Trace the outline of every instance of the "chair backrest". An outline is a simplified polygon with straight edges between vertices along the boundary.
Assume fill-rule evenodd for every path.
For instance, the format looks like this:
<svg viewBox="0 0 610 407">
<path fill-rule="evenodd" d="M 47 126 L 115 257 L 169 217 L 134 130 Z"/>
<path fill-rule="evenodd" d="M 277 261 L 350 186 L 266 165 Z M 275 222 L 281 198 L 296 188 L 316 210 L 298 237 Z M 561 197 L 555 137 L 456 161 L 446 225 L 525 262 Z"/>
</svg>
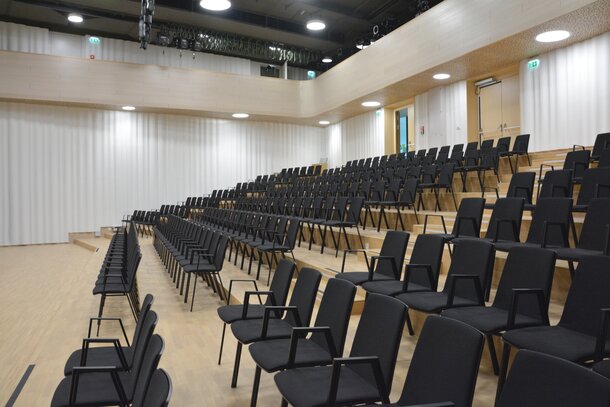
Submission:
<svg viewBox="0 0 610 407">
<path fill-rule="evenodd" d="M 429 156 L 434 158 L 435 160 L 437 155 L 438 149 L 437 147 L 433 147 L 435 148 L 431 148 L 427 151 L 426 156 Z"/>
<path fill-rule="evenodd" d="M 418 178 L 410 178 L 405 181 L 398 201 L 402 204 L 414 204 L 416 201 L 416 196 L 418 188 L 419 182 Z"/>
<path fill-rule="evenodd" d="M 333 341 L 338 355 L 342 355 L 348 326 L 356 290 L 356 286 L 348 281 L 334 278 L 329 280 L 326 286 L 315 321 L 314 326 L 319 327 L 329 327 L 331 332 Z M 311 341 L 312 340 L 323 348 L 329 351 L 324 332 L 312 333 Z"/>
<path fill-rule="evenodd" d="M 426 155 L 426 149 L 420 149 L 419 151 L 418 149 L 416 156 L 420 157 L 421 158 L 425 157 Z"/>
<path fill-rule="evenodd" d="M 475 142 L 471 142 L 467 143 L 466 150 L 465 150 L 466 152 L 479 149 L 478 148 L 478 142 L 474 141 Z"/>
<path fill-rule="evenodd" d="M 167 407 L 171 399 L 173 388 L 171 379 L 165 370 L 161 369 L 156 369 L 153 374 L 143 400 L 139 398 L 142 395 L 138 395 L 138 398 L 133 401 L 132 407 Z"/>
<path fill-rule="evenodd" d="M 475 149 L 471 149 L 469 150 L 467 149 L 464 155 L 464 166 L 470 166 L 468 167 L 477 166 L 479 162 L 480 153 L 479 150 Z"/>
<path fill-rule="evenodd" d="M 144 406 L 143 400 L 145 399 L 151 384 L 151 380 L 164 350 L 164 342 L 160 335 L 155 334 L 151 338 L 142 357 L 141 366 L 137 375 L 132 397 L 134 401 L 134 405 L 139 405 L 141 399 Z"/>
<path fill-rule="evenodd" d="M 586 215 L 582 227 L 578 244 L 578 248 L 599 251 L 606 251 L 608 242 L 606 241 L 609 232 L 610 224 L 610 198 L 598 198 L 592 200 L 588 206 Z"/>
<path fill-rule="evenodd" d="M 290 301 L 289 306 L 295 306 L 302 324 L 302 326 L 309 326 L 310 321 L 321 278 L 321 274 L 319 271 L 309 268 L 302 268 L 297 278 Z M 293 312 L 289 312 L 285 318 L 286 322 L 293 326 L 297 326 L 297 321 Z"/>
<path fill-rule="evenodd" d="M 290 218 L 290 223 L 287 229 L 285 238 L 284 243 L 290 250 L 294 249 L 297 239 L 300 221 L 298 218 Z"/>
<path fill-rule="evenodd" d="M 553 356 L 526 350 L 520 350 L 517 354 L 501 393 L 494 407 L 532 407 L 551 406 L 574 407 L 605 407 L 610 405 L 610 381 L 595 372 L 571 362 Z"/>
<path fill-rule="evenodd" d="M 447 145 L 446 146 L 442 146 L 439 150 L 439 153 L 447 153 L 447 155 L 450 151 L 451 147 Z"/>
<path fill-rule="evenodd" d="M 558 325 L 587 335 L 594 336 L 598 335 L 602 308 L 610 308 L 610 271 L 610 256 L 588 256 L 582 258 L 574 275 L 566 300 L 562 315 Z"/>
<path fill-rule="evenodd" d="M 484 209 L 485 203 L 485 198 L 463 198 L 458 209 L 455 222 L 453 227 L 452 234 L 457 237 L 479 237 Z"/>
<path fill-rule="evenodd" d="M 573 174 L 573 178 L 580 178 L 584 175 L 585 170 L 589 168 L 589 164 L 590 160 L 591 152 L 590 150 L 578 150 L 576 151 L 572 151 L 567 153 L 564 163 L 563 169 L 568 170 L 572 170 Z"/>
<path fill-rule="evenodd" d="M 465 239 L 455 246 L 454 251 L 447 278 L 443 290 L 446 294 L 450 290 L 452 275 L 457 274 L 466 274 L 478 276 L 481 286 L 481 290 L 485 293 L 490 285 L 495 259 L 495 249 L 494 245 L 486 241 L 477 239 Z M 466 281 L 464 282 L 458 282 L 455 287 L 454 293 L 456 297 L 466 298 L 475 301 L 478 299 L 475 287 L 471 282 Z"/>
<path fill-rule="evenodd" d="M 364 200 L 362 197 L 352 197 L 350 200 L 350 204 L 347 215 L 346 222 L 351 223 L 355 225 L 359 222 L 360 218 L 361 211 L 363 206 Z"/>
<path fill-rule="evenodd" d="M 158 322 L 158 317 L 156 313 L 151 310 L 147 314 L 142 327 L 140 338 L 134 347 L 133 354 L 133 362 L 130 371 L 134 376 L 132 377 L 138 377 L 143 360 L 152 337 Z"/>
<path fill-rule="evenodd" d="M 350 357 L 378 356 L 383 377 L 389 394 L 391 390 L 392 380 L 402 333 L 406 317 L 406 305 L 394 298 L 376 294 L 368 294 L 356 331 L 350 353 Z M 374 376 L 370 367 L 365 365 L 348 366 L 370 383 L 375 384 Z"/>
<path fill-rule="evenodd" d="M 511 136 L 506 136 L 508 137 L 503 137 L 498 139 L 496 147 L 497 147 L 499 153 L 502 154 L 508 152 L 510 148 Z"/>
<path fill-rule="evenodd" d="M 384 239 L 380 252 L 380 256 L 386 256 L 394 258 L 398 276 L 393 269 L 390 261 L 384 260 L 378 261 L 377 263 L 375 272 L 385 275 L 397 280 L 400 279 L 400 273 L 404 259 L 410 235 L 409 233 L 400 231 L 388 231 Z"/>
<path fill-rule="evenodd" d="M 572 198 L 540 198 L 537 202 L 536 209 L 533 214 L 527 238 L 527 243 L 542 244 L 544 240 L 547 246 L 569 247 L 569 233 L 572 205 Z"/>
<path fill-rule="evenodd" d="M 523 154 L 528 152 L 530 134 L 523 134 L 521 135 L 520 135 L 515 138 L 515 142 L 513 148 L 513 153 Z"/>
<path fill-rule="evenodd" d="M 599 157 L 598 167 L 601 168 L 606 168 L 610 167 L 610 149 L 607 149 L 603 151 Z"/>
<path fill-rule="evenodd" d="M 226 253 L 226 251 L 229 239 L 228 235 L 222 235 L 219 240 L 219 242 L 214 253 L 214 264 L 216 271 L 222 270 Z"/>
<path fill-rule="evenodd" d="M 492 139 L 490 140 L 485 140 L 481 142 L 481 148 L 480 148 L 482 151 L 487 150 L 491 150 L 489 149 L 493 148 L 494 140 Z"/>
<path fill-rule="evenodd" d="M 423 167 L 422 171 L 421 178 L 423 184 L 432 184 L 436 182 L 437 169 L 436 165 L 432 164 L 431 165 L 427 165 Z"/>
<path fill-rule="evenodd" d="M 389 183 L 387 190 L 386 188 L 385 200 L 388 201 L 396 201 L 399 199 L 400 189 L 402 181 L 401 179 L 397 178 L 393 178 Z"/>
<path fill-rule="evenodd" d="M 598 159 L 602 154 L 604 150 L 610 149 L 610 133 L 601 133 L 596 136 L 596 138 L 593 149 L 592 154 L 591 154 L 594 159 Z"/>
<path fill-rule="evenodd" d="M 582 183 L 576 204 L 579 205 L 588 205 L 593 198 L 610 197 L 610 168 L 589 168 L 584 173 Z"/>
<path fill-rule="evenodd" d="M 455 170 L 455 163 L 444 163 L 441 168 L 438 175 L 438 186 L 447 188 L 452 187 L 453 183 L 454 176 Z"/>
<path fill-rule="evenodd" d="M 538 198 L 545 197 L 571 197 L 572 193 L 572 171 L 568 170 L 555 170 L 553 171 L 549 171 L 545 173 L 541 188 L 539 192 Z"/>
<path fill-rule="evenodd" d="M 273 293 L 277 305 L 281 306 L 285 305 L 296 265 L 292 261 L 285 259 L 281 259 L 278 264 L 269 288 Z M 270 297 L 266 299 L 265 305 L 272 305 L 271 299 Z"/>
<path fill-rule="evenodd" d="M 513 295 L 513 289 L 526 288 L 543 290 L 545 296 L 547 311 L 548 307 L 556 259 L 556 255 L 553 251 L 534 247 L 518 246 L 512 248 L 509 252 L 498 284 L 498 288 L 493 303 L 493 307 L 509 311 Z M 539 312 L 539 308 L 536 297 L 530 295 L 520 297 L 517 310 L 519 314 L 538 319 L 542 317 Z"/>
<path fill-rule="evenodd" d="M 463 152 L 464 144 L 455 144 L 452 149 L 452 153 L 455 152 Z"/>
<path fill-rule="evenodd" d="M 431 315 L 426 319 L 412 356 L 402 393 L 396 405 L 416 405 L 451 401 L 457 407 L 471 407 L 484 343 L 484 335 L 474 328 L 457 320 Z"/>
<path fill-rule="evenodd" d="M 512 241 L 518 242 L 524 206 L 524 200 L 520 198 L 499 198 L 496 202 L 491 216 L 485 238 L 497 240 Z"/>
<path fill-rule="evenodd" d="M 533 197 L 533 191 L 536 174 L 535 172 L 519 172 L 512 175 L 507 192 L 506 197 L 519 198 L 524 198 L 527 204 L 531 204 Z"/>
<path fill-rule="evenodd" d="M 409 279 L 409 283 L 414 283 L 432 289 L 436 292 L 445 242 L 441 236 L 430 234 L 422 234 L 418 235 L 413 248 L 411 256 L 408 264 L 430 265 L 434 279 L 431 286 L 426 269 L 419 270 L 411 269 Z"/>
<path fill-rule="evenodd" d="M 147 315 L 150 310 L 152 305 L 154 302 L 154 296 L 151 294 L 147 294 L 145 297 L 141 307 L 140 308 L 140 314 L 138 315 L 138 319 L 134 330 L 134 334 L 132 340 L 132 346 L 135 346 L 139 339 L 141 334 L 143 325 Z"/>
</svg>

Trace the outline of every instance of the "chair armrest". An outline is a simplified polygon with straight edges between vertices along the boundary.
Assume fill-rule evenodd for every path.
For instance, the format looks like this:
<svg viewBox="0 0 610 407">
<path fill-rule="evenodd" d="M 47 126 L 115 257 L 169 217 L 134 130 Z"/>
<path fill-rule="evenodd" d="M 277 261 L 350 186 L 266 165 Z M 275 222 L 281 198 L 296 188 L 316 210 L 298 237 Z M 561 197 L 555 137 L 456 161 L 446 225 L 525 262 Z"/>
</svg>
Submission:
<svg viewBox="0 0 610 407">
<path fill-rule="evenodd" d="M 128 370 L 128 365 L 122 348 L 118 339 L 114 338 L 84 338 L 82 343 L 81 354 L 80 366 L 86 366 L 87 358 L 89 349 L 91 344 L 112 344 L 114 348 L 121 363 L 123 369 Z"/>
<path fill-rule="evenodd" d="M 258 291 L 246 291 L 244 295 L 244 299 L 242 305 L 242 319 L 246 319 L 247 315 L 248 307 L 250 303 L 250 297 L 254 295 L 258 297 L 260 303 L 262 303 L 260 296 L 265 295 L 269 297 L 272 304 L 275 306 L 277 305 L 276 303 L 275 296 L 273 291 L 262 291 L 256 290 Z"/>
<path fill-rule="evenodd" d="M 544 290 L 540 289 L 523 288 L 521 289 L 512 289 L 512 295 L 511 302 L 509 311 L 507 323 L 507 330 L 512 330 L 515 326 L 515 322 L 517 314 L 518 307 L 518 303 L 520 296 L 525 295 L 536 295 L 538 302 L 539 311 L 542 325 L 549 325 L 548 313 L 546 303 L 546 299 L 544 294 Z"/>
<path fill-rule="evenodd" d="M 542 163 L 540 166 L 539 173 L 539 178 L 537 179 L 541 180 L 542 178 L 542 171 L 544 167 L 550 167 L 553 172 L 554 170 L 554 166 L 549 164 Z"/>
<path fill-rule="evenodd" d="M 256 280 L 242 279 L 231 279 L 229 282 L 229 286 L 227 300 L 227 305 L 229 305 L 232 290 L 232 286 L 235 281 L 235 283 L 242 282 L 246 282 L 253 283 L 254 287 L 256 291 L 259 291 Z M 259 301 L 262 305 L 262 302 L 259 296 Z"/>
<path fill-rule="evenodd" d="M 435 280 L 433 275 L 432 266 L 429 264 L 407 264 L 405 267 L 405 274 L 404 278 L 403 291 L 408 291 L 408 285 L 413 269 L 418 270 L 425 269 L 429 280 L 431 289 L 436 291 L 437 287 L 437 282 L 435 285 Z"/>
<path fill-rule="evenodd" d="M 582 145 L 574 144 L 573 146 L 573 150 L 571 151 L 576 151 L 576 147 L 580 147 L 583 151 L 584 149 L 585 151 L 586 147 Z"/>
<path fill-rule="evenodd" d="M 78 386 L 81 375 L 91 373 L 109 373 L 112 379 L 116 391 L 119 396 L 122 406 L 128 406 L 129 402 L 126 395 L 124 387 L 121 382 L 118 373 L 118 368 L 114 366 L 82 366 L 80 367 L 74 367 L 72 370 L 69 400 L 68 405 L 72 406 L 76 405 L 76 401 L 78 390 Z"/>
<path fill-rule="evenodd" d="M 341 372 L 341 368 L 344 366 L 366 364 L 371 366 L 379 393 L 380 398 L 383 403 L 389 404 L 389 396 L 381 368 L 379 358 L 376 356 L 371 356 L 369 357 L 360 357 L 336 358 L 333 360 L 331 382 L 327 403 L 328 406 L 335 406 Z"/>
<path fill-rule="evenodd" d="M 368 281 L 372 281 L 376 263 L 378 261 L 390 261 L 394 275 L 396 280 L 400 280 L 400 271 L 396 263 L 396 259 L 392 256 L 372 256 L 370 266 L 368 272 Z"/>
<path fill-rule="evenodd" d="M 547 243 L 548 230 L 549 226 L 558 226 L 561 228 L 561 232 L 565 247 L 569 247 L 568 233 L 566 224 L 562 222 L 557 222 L 545 221 L 544 224 L 543 236 L 542 243 L 541 247 L 546 249 Z"/>
<path fill-rule="evenodd" d="M 484 305 L 484 301 L 483 288 L 480 279 L 478 275 L 460 274 L 455 274 L 450 277 L 449 285 L 450 284 L 448 293 L 447 304 L 447 309 L 453 306 L 455 295 L 455 289 L 456 285 L 459 280 L 467 280 L 472 281 L 474 285 L 478 303 L 480 306 Z"/>
<path fill-rule="evenodd" d="M 605 346 L 608 339 L 608 325 L 610 321 L 610 308 L 605 308 L 600 310 L 601 316 L 600 320 L 600 324 L 597 338 L 596 342 L 595 357 L 594 361 L 598 362 L 602 360 L 606 351 Z"/>
<path fill-rule="evenodd" d="M 322 327 L 293 327 L 292 334 L 290 340 L 289 356 L 288 361 L 288 369 L 296 368 L 295 361 L 298 343 L 298 339 L 305 337 L 307 333 L 311 333 L 320 332 L 324 333 L 325 337 L 328 347 L 331 358 L 339 356 L 335 345 L 332 337 L 332 333 L 330 327 L 326 326 Z"/>
<path fill-rule="evenodd" d="M 271 311 L 284 311 L 293 313 L 295 317 L 296 324 L 299 328 L 302 324 L 298 311 L 298 308 L 295 306 L 267 306 L 264 310 L 263 324 L 262 327 L 261 338 L 264 339 L 266 338 L 270 316 Z"/>
<path fill-rule="evenodd" d="M 341 273 L 345 272 L 344 271 L 346 259 L 346 255 L 349 253 L 353 253 L 360 252 L 364 254 L 365 260 L 367 265 L 367 269 L 370 269 L 370 266 L 367 254 L 367 251 L 363 249 L 345 249 L 343 254 L 343 258 L 341 270 Z"/>
<path fill-rule="evenodd" d="M 428 219 L 429 216 L 440 217 L 442 222 L 443 227 L 445 234 L 447 234 L 447 230 L 445 222 L 444 215 L 438 214 L 426 214 L 425 216 L 425 220 L 424 225 L 423 234 L 426 234 Z"/>
<path fill-rule="evenodd" d="M 117 321 L 119 324 L 121 328 L 123 334 L 126 341 L 127 346 L 130 346 L 130 344 L 121 318 L 107 317 L 91 317 L 89 323 L 87 339 L 88 338 L 92 337 L 91 336 L 92 325 L 93 321 Z"/>
<path fill-rule="evenodd" d="M 514 239 L 515 237 L 515 242 L 519 242 L 520 241 L 519 234 L 516 221 L 508 219 L 497 219 L 496 222 L 496 233 L 493 240 L 494 243 L 498 242 L 499 234 L 500 236 L 501 225 L 503 224 L 507 224 L 512 225 L 513 233 Z"/>
</svg>

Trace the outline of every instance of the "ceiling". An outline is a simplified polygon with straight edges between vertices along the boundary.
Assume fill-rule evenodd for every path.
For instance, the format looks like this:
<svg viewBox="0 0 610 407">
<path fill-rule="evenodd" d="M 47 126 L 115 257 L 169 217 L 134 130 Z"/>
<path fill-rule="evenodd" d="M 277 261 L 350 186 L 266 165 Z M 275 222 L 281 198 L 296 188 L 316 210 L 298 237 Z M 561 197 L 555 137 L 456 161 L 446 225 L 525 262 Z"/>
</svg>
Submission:
<svg viewBox="0 0 610 407">
<path fill-rule="evenodd" d="M 212 32 L 232 34 L 237 37 L 261 40 L 265 43 L 277 43 L 293 49 L 305 49 L 316 54 L 315 61 L 300 65 L 310 69 L 325 70 L 331 67 L 320 62 L 323 56 L 331 56 L 336 64 L 357 52 L 356 44 L 358 40 L 373 37 L 373 28 L 376 24 L 382 33 L 396 28 L 437 4 L 443 0 L 232 0 L 232 8 L 223 12 L 210 12 L 201 8 L 198 0 L 156 0 L 152 40 L 154 44 L 158 30 L 168 26 L 185 26 L 203 32 Z M 140 14 L 140 0 L 0 0 L 0 20 L 10 21 L 43 27 L 56 31 L 80 34 L 89 34 L 138 41 L 138 22 Z M 304 27 L 309 19 L 322 19 L 328 27 L 322 32 L 311 32 Z M 266 62 L 281 62 L 272 60 L 267 53 L 258 58 L 252 58 L 252 53 L 240 55 L 237 50 L 215 52 L 256 59 Z M 79 12 L 86 18 L 82 24 L 69 23 L 66 18 L 68 12 Z"/>
</svg>

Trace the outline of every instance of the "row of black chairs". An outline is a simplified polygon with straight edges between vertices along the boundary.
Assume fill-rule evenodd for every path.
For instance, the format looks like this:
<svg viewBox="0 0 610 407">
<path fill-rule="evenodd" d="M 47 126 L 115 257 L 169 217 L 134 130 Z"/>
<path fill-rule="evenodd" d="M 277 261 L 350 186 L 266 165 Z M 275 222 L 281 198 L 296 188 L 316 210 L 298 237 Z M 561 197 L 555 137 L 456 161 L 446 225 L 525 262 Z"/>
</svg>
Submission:
<svg viewBox="0 0 610 407">
<path fill-rule="evenodd" d="M 140 313 L 138 288 L 136 275 L 140 262 L 142 256 L 137 236 L 138 234 L 135 224 L 131 221 L 128 226 L 123 228 L 118 228 L 112 238 L 96 280 L 93 290 L 93 295 L 100 295 L 100 300 L 98 317 L 102 317 L 106 299 L 107 297 L 120 296 L 126 297 L 132 313 L 136 321 Z"/>
<path fill-rule="evenodd" d="M 115 405 L 123 407 L 168 407 L 172 392 L 172 384 L 169 375 L 162 369 L 157 368 L 164 349 L 164 340 L 154 333 L 158 320 L 157 314 L 150 309 L 155 299 L 149 293 L 142 304 L 140 317 L 137 322 L 131 342 L 128 338 L 122 320 L 118 318 L 90 318 L 88 336 L 83 339 L 82 347 L 71 354 L 64 367 L 65 378 L 61 380 L 54 393 L 51 403 L 52 407 L 93 406 L 104 406 Z M 97 321 L 118 322 L 124 337 L 124 344 L 117 338 L 106 338 L 92 337 L 92 324 Z"/>
</svg>

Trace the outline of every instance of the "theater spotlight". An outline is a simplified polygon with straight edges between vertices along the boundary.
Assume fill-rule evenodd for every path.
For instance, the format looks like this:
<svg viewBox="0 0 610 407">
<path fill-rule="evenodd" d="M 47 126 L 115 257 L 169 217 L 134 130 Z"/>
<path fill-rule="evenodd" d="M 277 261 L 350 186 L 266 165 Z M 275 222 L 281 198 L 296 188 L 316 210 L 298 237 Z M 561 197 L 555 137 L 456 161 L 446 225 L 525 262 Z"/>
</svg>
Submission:
<svg viewBox="0 0 610 407">
<path fill-rule="evenodd" d="M 170 45 L 171 43 L 171 41 L 170 37 L 160 32 L 157 35 L 157 43 L 158 45 L 166 47 Z"/>
</svg>

